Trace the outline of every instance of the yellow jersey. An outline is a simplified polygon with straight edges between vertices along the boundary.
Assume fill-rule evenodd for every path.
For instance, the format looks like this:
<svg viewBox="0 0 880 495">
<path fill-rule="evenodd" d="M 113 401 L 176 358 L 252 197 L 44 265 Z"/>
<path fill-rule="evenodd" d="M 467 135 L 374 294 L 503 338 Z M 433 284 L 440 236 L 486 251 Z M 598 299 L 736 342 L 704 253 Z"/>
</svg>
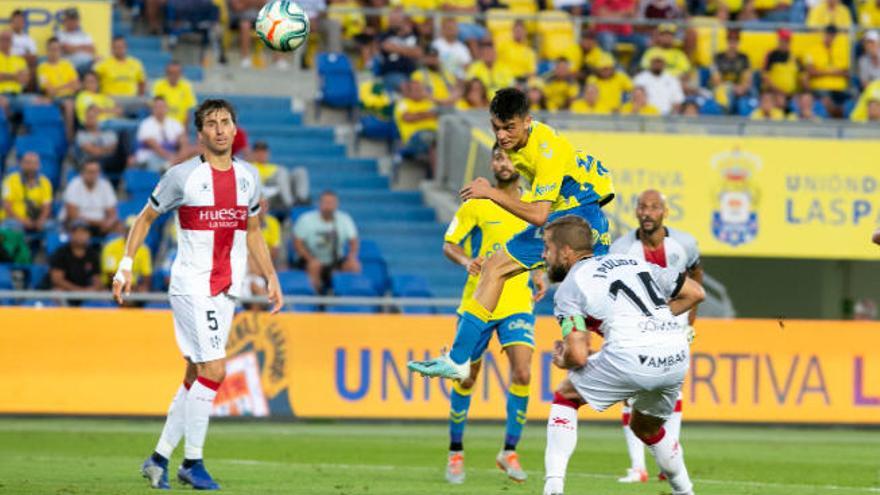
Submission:
<svg viewBox="0 0 880 495">
<path fill-rule="evenodd" d="M 544 88 L 545 99 L 547 110 L 554 111 L 568 108 L 572 100 L 577 97 L 579 90 L 577 82 L 560 79 L 551 79 L 546 82 Z"/>
<path fill-rule="evenodd" d="M 15 172 L 7 176 L 2 183 L 2 203 L 10 202 L 12 210 L 17 217 L 34 219 L 39 216 L 39 212 L 46 204 L 51 204 L 53 197 L 53 190 L 50 182 L 44 175 L 39 175 L 36 185 L 32 187 L 26 184 L 23 180 L 21 172 Z M 5 208 L 0 204 L 0 220 L 5 218 Z"/>
<path fill-rule="evenodd" d="M 487 89 L 487 94 L 490 101 L 493 98 L 495 93 L 499 90 L 513 85 L 514 80 L 512 72 L 508 67 L 496 61 L 490 69 L 483 61 L 477 61 L 470 65 L 466 73 L 465 81 L 475 78 L 480 80 Z"/>
<path fill-rule="evenodd" d="M 493 253 L 502 249 L 510 239 L 528 226 L 527 222 L 519 218 L 487 199 L 473 199 L 467 201 L 460 206 L 448 228 L 444 237 L 445 242 L 461 245 L 472 258 L 479 257 L 485 259 Z M 529 273 L 525 272 L 514 277 L 506 282 L 496 308 L 492 313 L 492 320 L 499 320 L 518 313 L 529 313 L 533 311 L 532 294 L 529 284 Z M 479 280 L 479 276 L 469 275 L 462 294 L 462 304 L 457 311 L 462 314 L 464 301 L 471 299 Z"/>
<path fill-rule="evenodd" d="M 599 99 L 597 107 L 608 109 L 612 111 L 618 110 L 623 103 L 623 96 L 633 90 L 634 86 L 630 77 L 622 71 L 616 71 L 612 77 L 605 79 L 600 78 L 596 76 L 592 76 L 588 79 L 588 83 L 595 84 L 599 90 Z"/>
<path fill-rule="evenodd" d="M 659 57 L 665 60 L 667 72 L 676 77 L 680 76 L 691 71 L 691 65 L 687 56 L 681 49 L 675 48 L 663 48 L 658 46 L 654 46 L 646 50 L 641 60 L 641 68 L 648 69 L 650 65 L 650 61 L 655 57 Z"/>
<path fill-rule="evenodd" d="M 877 4 L 876 0 L 867 0 L 858 5 L 859 23 L 860 26 L 866 28 L 876 28 L 880 27 L 880 5 Z"/>
<path fill-rule="evenodd" d="M 125 239 L 122 235 L 106 243 L 102 249 L 101 256 L 102 275 L 105 285 L 109 285 L 116 272 L 119 263 L 125 255 Z M 142 277 L 151 277 L 153 272 L 151 254 L 149 250 L 146 246 L 141 245 L 138 249 L 133 259 L 132 272 L 133 284 L 137 284 Z"/>
<path fill-rule="evenodd" d="M 93 70 L 98 75 L 102 93 L 107 95 L 125 97 L 138 95 L 138 84 L 146 80 L 145 72 L 143 66 L 139 60 L 130 56 L 119 62 L 114 56 L 106 58 L 96 64 Z"/>
<path fill-rule="evenodd" d="M 27 70 L 27 66 L 26 61 L 22 57 L 14 55 L 6 55 L 0 52 L 0 74 L 7 75 L 11 75 L 15 76 L 21 72 Z M 7 93 L 17 94 L 22 92 L 22 86 L 17 79 L 0 82 L 0 94 Z"/>
<path fill-rule="evenodd" d="M 533 120 L 530 129 L 527 143 L 520 149 L 507 152 L 517 172 L 532 185 L 529 202 L 546 201 L 552 202 L 551 211 L 563 211 L 591 203 L 606 204 L 614 198 L 614 191 L 611 174 L 598 159 L 591 155 L 575 149 L 568 139 L 559 135 L 555 129 L 543 123 Z"/>
<path fill-rule="evenodd" d="M 191 86 L 190 82 L 184 79 L 180 79 L 176 85 L 172 86 L 167 79 L 162 78 L 154 83 L 152 90 L 152 97 L 160 96 L 164 99 L 168 106 L 168 115 L 184 125 L 186 123 L 189 112 L 195 107 L 197 103 L 195 95 Z"/>
<path fill-rule="evenodd" d="M 421 82 L 426 88 L 433 99 L 444 101 L 450 98 L 450 90 L 456 85 L 457 81 L 454 75 L 448 71 L 442 71 L 438 72 L 429 70 L 423 67 L 412 73 L 411 80 Z"/>
<path fill-rule="evenodd" d="M 849 28 L 852 24 L 852 17 L 848 7 L 838 3 L 832 11 L 828 7 L 827 2 L 822 1 L 810 9 L 806 19 L 806 26 L 815 28 L 824 27 L 828 25 L 833 25 L 841 29 Z"/>
<path fill-rule="evenodd" d="M 575 114 L 592 115 L 608 115 L 612 113 L 612 109 L 607 107 L 602 104 L 601 99 L 595 105 L 591 106 L 589 104 L 586 100 L 580 99 L 573 102 L 570 107 L 570 111 Z"/>
<path fill-rule="evenodd" d="M 406 144 L 413 135 L 421 131 L 436 131 L 438 126 L 438 120 L 436 116 L 412 122 L 404 122 L 403 115 L 407 113 L 419 113 L 433 111 L 435 110 L 435 104 L 431 99 L 416 100 L 405 98 L 398 102 L 394 109 L 395 115 L 395 122 L 398 128 L 402 143 Z"/>
<path fill-rule="evenodd" d="M 78 75 L 73 65 L 67 59 L 61 59 L 55 63 L 51 63 L 47 61 L 40 64 L 37 69 L 37 78 L 39 87 L 45 89 L 48 87 L 56 88 L 78 80 Z M 73 88 L 68 88 L 55 94 L 55 97 L 67 97 L 72 95 L 77 91 Z"/>
<path fill-rule="evenodd" d="M 86 90 L 82 90 L 77 95 L 75 99 L 75 111 L 77 119 L 83 125 L 86 120 L 86 114 L 89 107 L 93 105 L 97 106 L 101 111 L 98 117 L 98 123 L 102 122 L 111 118 L 107 115 L 116 105 L 115 101 L 110 97 L 106 95 L 98 93 L 94 93 Z"/>
<path fill-rule="evenodd" d="M 850 120 L 854 122 L 867 122 L 868 118 L 868 105 L 871 100 L 880 100 L 880 80 L 875 80 L 868 85 L 861 94 L 857 103 L 850 115 Z"/>
<path fill-rule="evenodd" d="M 750 116 L 751 121 L 752 120 L 760 121 L 764 120 L 775 121 L 780 121 L 785 120 L 785 114 L 781 109 L 777 108 L 772 109 L 769 116 L 765 115 L 760 108 L 755 110 L 754 110 Z"/>
<path fill-rule="evenodd" d="M 265 223 L 262 227 L 262 233 L 266 243 L 269 248 L 279 248 L 281 245 L 281 228 L 279 220 L 272 215 L 266 214 L 265 219 Z"/>
<path fill-rule="evenodd" d="M 620 115 L 658 116 L 661 115 L 658 109 L 652 105 L 648 104 L 641 107 L 638 111 L 634 111 L 633 104 L 629 102 L 622 105 L 620 109 Z"/>
<path fill-rule="evenodd" d="M 824 71 L 836 69 L 849 70 L 850 65 L 848 57 L 835 56 L 834 50 L 828 48 L 823 44 L 816 44 L 806 51 L 803 56 L 804 65 L 812 65 L 816 70 Z M 827 75 L 809 79 L 808 85 L 810 90 L 839 91 L 846 91 L 849 82 L 847 75 L 839 76 Z"/>
<path fill-rule="evenodd" d="M 528 45 L 512 41 L 498 45 L 498 59 L 504 66 L 508 67 L 513 77 L 519 79 L 524 79 L 535 74 L 537 67 L 537 57 L 535 51 Z"/>
</svg>

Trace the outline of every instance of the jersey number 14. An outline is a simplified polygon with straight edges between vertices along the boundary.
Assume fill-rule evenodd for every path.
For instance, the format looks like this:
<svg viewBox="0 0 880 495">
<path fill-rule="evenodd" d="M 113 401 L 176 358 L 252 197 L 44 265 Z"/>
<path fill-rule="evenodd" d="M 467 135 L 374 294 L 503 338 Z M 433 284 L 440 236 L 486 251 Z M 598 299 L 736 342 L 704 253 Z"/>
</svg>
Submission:
<svg viewBox="0 0 880 495">
<path fill-rule="evenodd" d="M 654 316 L 640 296 L 622 280 L 617 279 L 609 286 L 609 293 L 612 299 L 616 301 L 620 292 L 639 310 L 647 317 Z M 650 300 L 654 304 L 654 309 L 658 309 L 666 306 L 666 300 L 659 296 L 660 290 L 656 283 L 648 272 L 638 272 L 638 276 Z"/>
</svg>

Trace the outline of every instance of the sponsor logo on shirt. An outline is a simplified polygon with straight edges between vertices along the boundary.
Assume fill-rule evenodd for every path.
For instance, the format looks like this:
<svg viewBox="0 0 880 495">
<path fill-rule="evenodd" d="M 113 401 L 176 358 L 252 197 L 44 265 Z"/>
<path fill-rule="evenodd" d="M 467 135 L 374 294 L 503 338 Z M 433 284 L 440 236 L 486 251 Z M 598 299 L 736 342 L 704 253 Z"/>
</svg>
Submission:
<svg viewBox="0 0 880 495">
<path fill-rule="evenodd" d="M 674 366 L 675 366 L 687 363 L 688 359 L 688 353 L 686 349 L 684 349 L 677 353 L 664 356 L 649 356 L 640 354 L 638 357 L 641 365 L 652 368 L 667 370 Z"/>
<path fill-rule="evenodd" d="M 549 193 L 553 191 L 558 187 L 556 183 L 545 185 L 538 185 L 536 188 L 536 196 L 542 196 Z"/>
</svg>

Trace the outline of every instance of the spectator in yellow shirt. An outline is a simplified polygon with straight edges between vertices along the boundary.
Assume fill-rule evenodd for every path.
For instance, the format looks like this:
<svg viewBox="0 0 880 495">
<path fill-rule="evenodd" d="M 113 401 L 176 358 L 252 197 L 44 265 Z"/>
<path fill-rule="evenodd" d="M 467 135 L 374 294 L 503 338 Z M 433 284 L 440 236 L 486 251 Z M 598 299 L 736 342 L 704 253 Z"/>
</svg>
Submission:
<svg viewBox="0 0 880 495">
<path fill-rule="evenodd" d="M 551 76 L 544 85 L 544 94 L 546 98 L 547 109 L 553 111 L 567 109 L 573 99 L 577 97 L 579 89 L 574 73 L 571 71 L 569 63 L 566 58 L 559 58 L 556 62 Z"/>
<path fill-rule="evenodd" d="M 600 100 L 600 91 L 596 84 L 589 83 L 585 86 L 583 98 L 573 102 L 570 109 L 572 113 L 580 114 L 607 115 L 611 113 L 611 109 L 603 106 Z"/>
<path fill-rule="evenodd" d="M 96 64 L 93 69 L 100 79 L 101 90 L 106 95 L 116 97 L 141 97 L 145 95 L 146 81 L 145 71 L 141 62 L 137 59 L 127 54 L 127 42 L 123 36 L 115 36 L 112 42 L 112 56 L 105 58 Z"/>
<path fill-rule="evenodd" d="M 606 53 L 600 58 L 596 75 L 589 78 L 587 83 L 596 85 L 599 95 L 599 107 L 615 112 L 623 105 L 624 96 L 633 90 L 633 83 L 630 77 L 624 71 L 616 70 L 614 58 L 611 55 Z"/>
<path fill-rule="evenodd" d="M 435 163 L 435 147 L 438 122 L 436 106 L 429 96 L 423 84 L 417 81 L 408 81 L 403 84 L 403 97 L 397 104 L 395 108 L 395 120 L 404 147 L 401 151 L 402 157 L 420 160 L 426 160 L 430 163 L 429 176 L 433 178 Z"/>
<path fill-rule="evenodd" d="M 868 120 L 868 108 L 872 101 L 880 101 L 880 80 L 876 80 L 867 86 L 863 91 L 855 107 L 850 115 L 850 120 L 857 122 L 864 122 Z"/>
<path fill-rule="evenodd" d="M 2 184 L 3 213 L 7 222 L 11 221 L 19 225 L 27 232 L 39 232 L 43 230 L 50 217 L 53 192 L 51 184 L 47 178 L 40 173 L 40 159 L 38 154 L 34 152 L 27 152 L 21 158 L 19 171 L 7 175 Z"/>
<path fill-rule="evenodd" d="M 512 42 L 504 43 L 499 48 L 499 59 L 500 63 L 510 68 L 512 76 L 516 79 L 526 79 L 536 73 L 537 63 L 537 57 L 534 49 L 530 46 L 525 25 L 521 19 L 517 19 L 514 24 L 512 32 L 513 36 Z"/>
<path fill-rule="evenodd" d="M 0 94 L 15 95 L 22 93 L 23 88 L 27 86 L 30 80 L 30 74 L 25 58 L 11 54 L 12 42 L 12 32 L 7 30 L 0 32 Z"/>
<path fill-rule="evenodd" d="M 130 230 L 135 223 L 136 217 L 133 215 L 126 218 L 124 226 L 118 229 L 118 235 L 104 244 L 101 253 L 102 280 L 105 286 L 110 287 L 119 263 L 125 255 L 125 243 Z M 133 281 L 132 288 L 133 292 L 149 292 L 153 270 L 152 256 L 147 246 L 141 245 L 137 250 L 133 258 L 132 273 Z"/>
<path fill-rule="evenodd" d="M 677 28 L 675 24 L 668 23 L 659 25 L 656 36 L 655 45 L 646 50 L 641 59 L 641 67 L 646 70 L 649 69 L 651 60 L 655 57 L 660 57 L 664 59 L 667 72 L 676 77 L 685 78 L 691 70 L 691 65 L 686 53 L 676 46 L 676 36 Z"/>
<path fill-rule="evenodd" d="M 595 32 L 589 29 L 584 29 L 581 36 L 580 47 L 583 54 L 583 63 L 580 68 L 580 78 L 584 80 L 591 75 L 595 74 L 596 69 L 602 57 L 605 53 L 598 44 L 597 36 Z"/>
<path fill-rule="evenodd" d="M 100 92 L 100 88 L 98 76 L 93 72 L 86 72 L 83 77 L 83 89 L 77 93 L 74 104 L 77 121 L 84 126 L 86 119 L 86 114 L 89 107 L 94 106 L 98 108 L 98 121 L 99 123 L 109 119 L 118 117 L 122 114 L 122 110 L 113 98 Z"/>
<path fill-rule="evenodd" d="M 452 107 L 458 99 L 458 94 L 457 81 L 454 75 L 450 72 L 443 70 L 441 66 L 437 48 L 433 46 L 428 48 L 425 56 L 422 61 L 422 66 L 414 71 L 411 76 L 412 80 L 421 82 L 425 87 L 431 97 L 438 106 L 447 107 Z"/>
<path fill-rule="evenodd" d="M 840 0 L 824 0 L 811 8 L 806 19 L 806 25 L 809 27 L 817 28 L 829 25 L 833 25 L 840 29 L 848 29 L 853 23 L 852 17 L 849 9 L 845 6 L 841 4 Z"/>
<path fill-rule="evenodd" d="M 543 79 L 537 76 L 532 76 L 527 83 L 527 94 L 530 104 L 530 111 L 534 112 L 547 110 L 547 106 L 546 97 L 544 93 L 544 89 L 545 85 Z"/>
<path fill-rule="evenodd" d="M 68 140 L 72 139 L 74 134 L 75 121 L 74 106 L 74 96 L 80 87 L 79 77 L 72 63 L 61 57 L 61 44 L 54 36 L 47 41 L 47 60 L 37 67 L 37 79 L 40 90 L 49 98 L 55 101 L 63 110 Z"/>
<path fill-rule="evenodd" d="M 152 93 L 152 97 L 160 96 L 164 99 L 168 106 L 168 116 L 178 121 L 185 129 L 189 123 L 191 110 L 196 106 L 196 98 L 190 82 L 182 77 L 182 67 L 179 61 L 171 61 L 166 67 L 166 77 L 158 80 L 153 84 Z"/>
<path fill-rule="evenodd" d="M 797 92 L 800 66 L 791 50 L 791 31 L 786 29 L 779 29 L 777 33 L 778 43 L 777 47 L 769 52 L 765 60 L 762 77 L 762 89 L 771 90 L 790 96 Z"/>
<path fill-rule="evenodd" d="M 833 49 L 834 40 L 838 31 L 834 25 L 827 25 L 822 44 L 816 44 L 805 52 L 803 59 L 805 70 L 803 74 L 803 86 L 809 89 L 821 100 L 828 110 L 829 116 L 842 116 L 842 106 L 849 96 L 847 92 L 849 84 L 849 58 L 836 56 Z"/>
<path fill-rule="evenodd" d="M 880 0 L 866 0 L 858 4 L 859 25 L 864 28 L 868 28 L 873 29 L 880 28 Z"/>
<path fill-rule="evenodd" d="M 624 115 L 653 116 L 660 116 L 660 111 L 648 102 L 647 93 L 644 87 L 640 86 L 636 86 L 632 92 L 631 101 L 624 104 L 621 106 L 619 114 Z"/>
<path fill-rule="evenodd" d="M 483 39 L 479 45 L 479 59 L 470 66 L 466 73 L 466 79 L 477 78 L 486 86 L 490 100 L 498 90 L 512 85 L 514 79 L 511 70 L 506 66 L 497 62 L 497 56 L 493 41 L 490 39 Z"/>
<path fill-rule="evenodd" d="M 456 102 L 455 109 L 464 111 L 489 109 L 489 101 L 486 88 L 479 79 L 474 78 L 464 82 L 461 98 Z"/>
<path fill-rule="evenodd" d="M 752 120 L 765 120 L 780 121 L 785 119 L 785 114 L 776 104 L 776 98 L 772 91 L 768 91 L 761 94 L 760 99 L 759 107 L 753 111 L 749 118 Z"/>
</svg>

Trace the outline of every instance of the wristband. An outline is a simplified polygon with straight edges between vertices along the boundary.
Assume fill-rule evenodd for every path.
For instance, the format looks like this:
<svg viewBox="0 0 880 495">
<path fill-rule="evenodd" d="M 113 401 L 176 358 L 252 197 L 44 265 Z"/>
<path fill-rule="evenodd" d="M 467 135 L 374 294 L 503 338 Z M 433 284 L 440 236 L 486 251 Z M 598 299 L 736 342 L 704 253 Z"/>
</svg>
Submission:
<svg viewBox="0 0 880 495">
<path fill-rule="evenodd" d="M 120 262 L 117 271 L 132 271 L 133 263 L 133 259 L 125 255 Z"/>
<path fill-rule="evenodd" d="M 563 338 L 565 338 L 573 331 L 581 331 L 586 332 L 587 330 L 585 319 L 579 315 L 575 315 L 569 316 L 560 317 L 560 322 Z"/>
</svg>

